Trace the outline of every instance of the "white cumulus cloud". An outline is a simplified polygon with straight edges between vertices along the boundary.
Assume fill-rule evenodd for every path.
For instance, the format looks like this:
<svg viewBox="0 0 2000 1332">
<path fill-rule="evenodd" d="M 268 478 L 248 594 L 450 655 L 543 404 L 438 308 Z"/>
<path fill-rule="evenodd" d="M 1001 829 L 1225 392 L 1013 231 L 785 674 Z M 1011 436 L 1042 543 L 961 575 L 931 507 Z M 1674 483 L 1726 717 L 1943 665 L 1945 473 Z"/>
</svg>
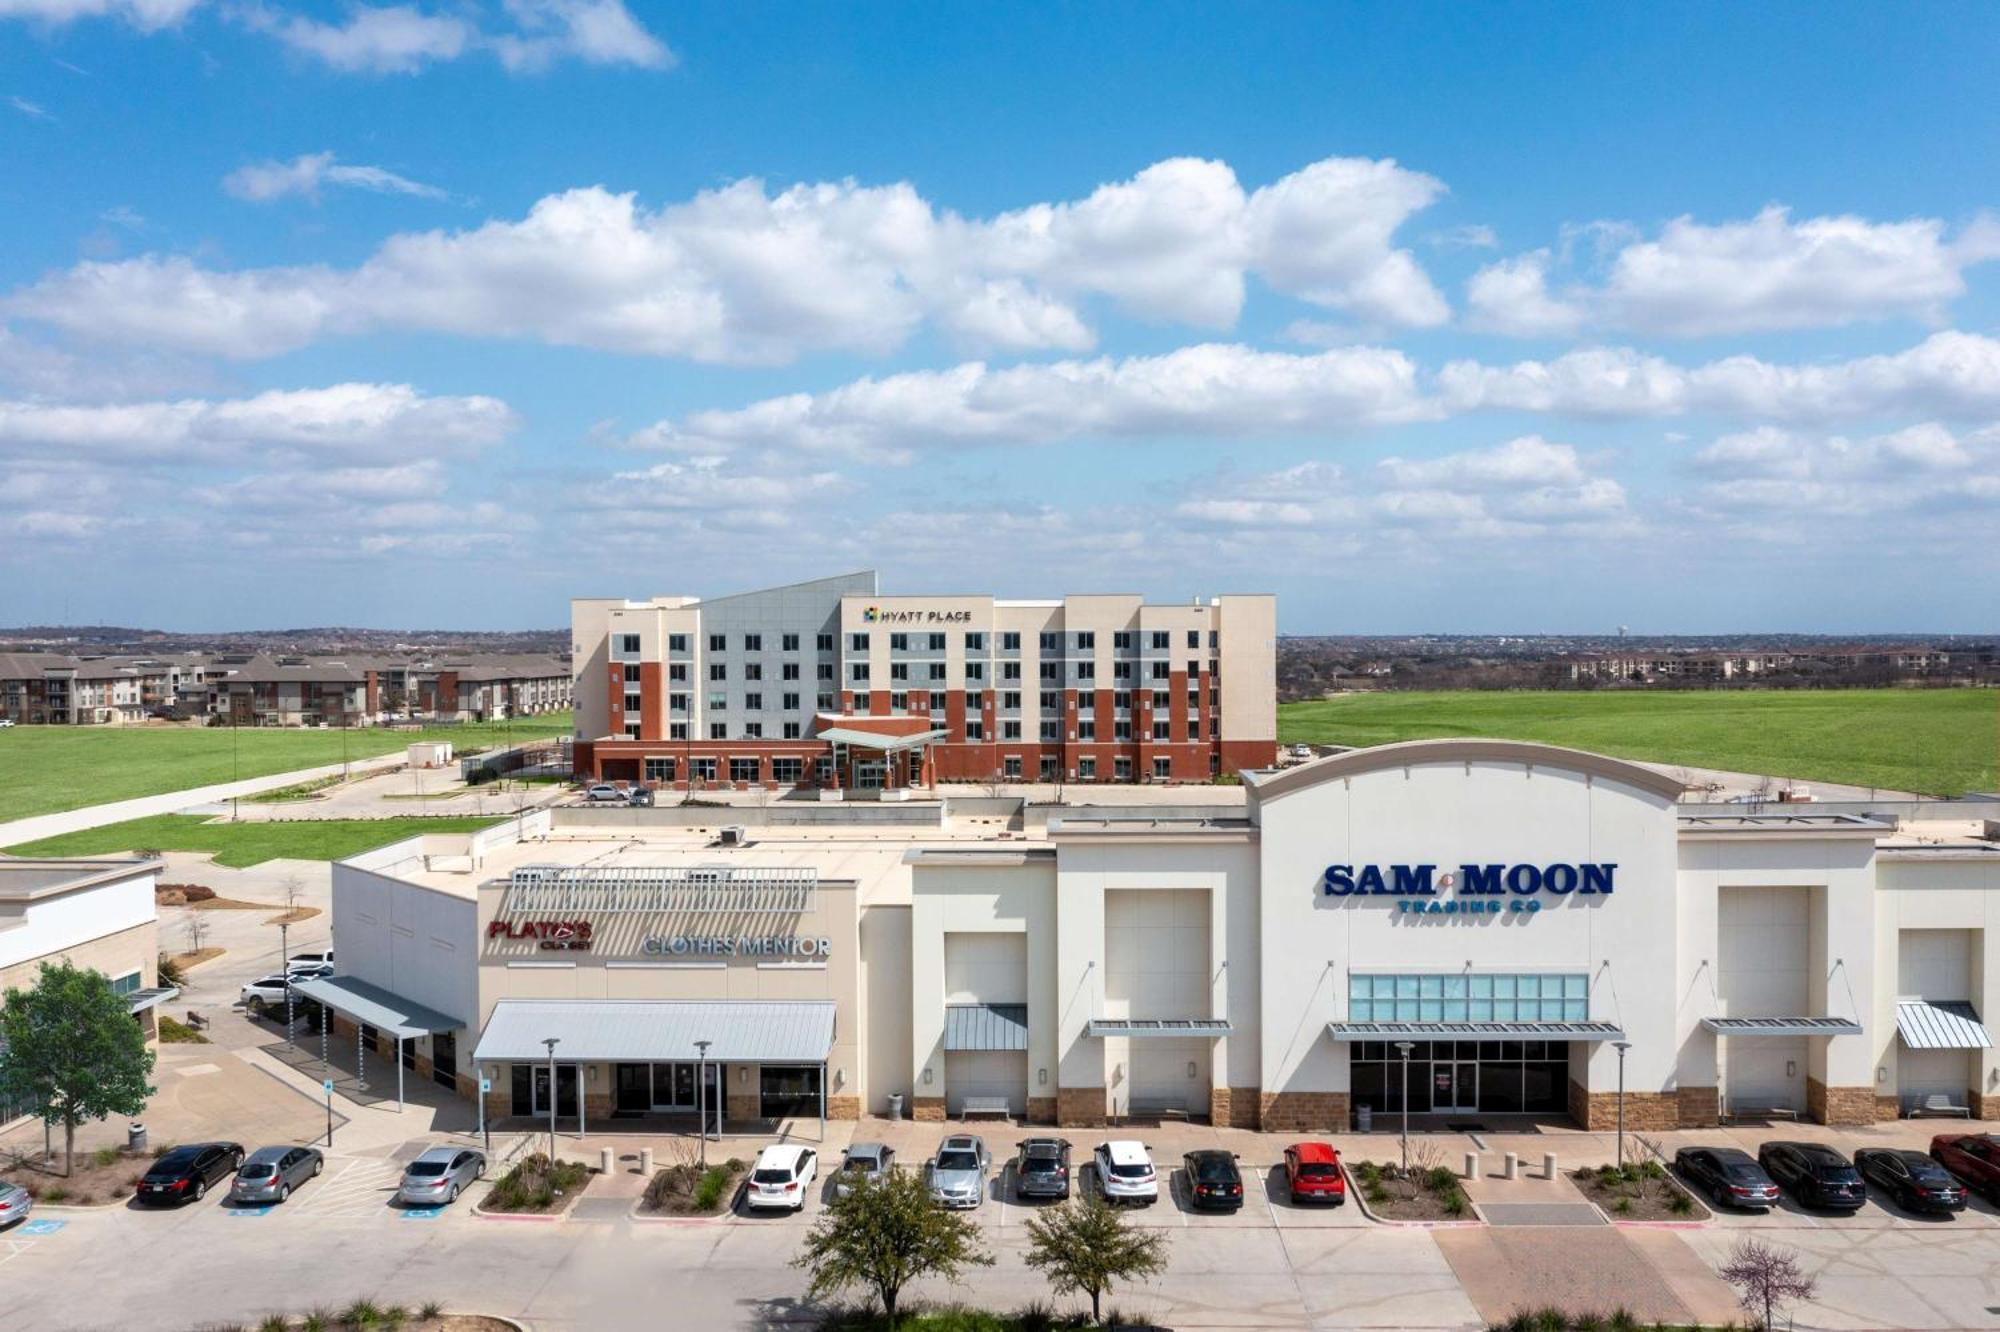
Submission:
<svg viewBox="0 0 2000 1332">
<path fill-rule="evenodd" d="M 0 19 L 22 19 L 57 26 L 88 18 L 116 18 L 144 31 L 176 26 L 204 0 L 0 0 Z"/>
</svg>

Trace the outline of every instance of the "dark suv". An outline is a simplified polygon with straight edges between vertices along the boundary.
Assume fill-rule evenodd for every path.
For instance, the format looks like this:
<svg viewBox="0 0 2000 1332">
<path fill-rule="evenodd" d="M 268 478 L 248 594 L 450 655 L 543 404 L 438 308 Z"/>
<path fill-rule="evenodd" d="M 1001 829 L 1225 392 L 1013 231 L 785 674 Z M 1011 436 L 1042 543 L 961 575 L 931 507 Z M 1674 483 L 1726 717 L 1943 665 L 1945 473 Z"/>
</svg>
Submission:
<svg viewBox="0 0 2000 1332">
<path fill-rule="evenodd" d="M 1866 1186 L 1853 1164 L 1836 1150 L 1823 1144 L 1804 1142 L 1770 1142 L 1760 1147 L 1759 1162 L 1774 1180 L 1800 1203 L 1826 1209 L 1857 1210 L 1866 1200 Z"/>
<path fill-rule="evenodd" d="M 1070 1196 L 1070 1162 L 1071 1144 L 1063 1138 L 1028 1138 L 1021 1142 L 1014 1164 L 1015 1188 L 1017 1196 L 1066 1199 Z"/>
</svg>

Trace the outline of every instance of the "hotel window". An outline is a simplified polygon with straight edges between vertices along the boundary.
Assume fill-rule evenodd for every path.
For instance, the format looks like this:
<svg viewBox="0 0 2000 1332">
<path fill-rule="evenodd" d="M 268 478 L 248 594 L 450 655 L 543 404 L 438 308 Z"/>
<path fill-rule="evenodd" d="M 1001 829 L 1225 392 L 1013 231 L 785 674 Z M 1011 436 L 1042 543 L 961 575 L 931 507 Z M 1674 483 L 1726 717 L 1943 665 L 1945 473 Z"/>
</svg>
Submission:
<svg viewBox="0 0 2000 1332">
<path fill-rule="evenodd" d="M 820 756 L 815 761 L 815 770 L 818 781 L 823 784 L 829 784 L 833 780 L 834 770 L 833 759 L 829 756 Z"/>
<path fill-rule="evenodd" d="M 1076 677 L 1081 680 L 1094 680 L 1094 662 L 1085 660 L 1073 663 Z"/>
<path fill-rule="evenodd" d="M 690 771 L 692 779 L 708 782 L 715 782 L 717 769 L 717 760 L 711 757 L 706 758 L 694 758 L 690 760 Z"/>
<path fill-rule="evenodd" d="M 672 722 L 669 727 L 669 739 L 684 741 L 689 738 L 689 725 L 685 722 Z"/>
<path fill-rule="evenodd" d="M 1114 741 L 1131 741 L 1133 737 L 1132 723 L 1128 720 L 1114 720 Z"/>
<path fill-rule="evenodd" d="M 970 712 L 976 712 L 982 709 L 984 701 L 984 697 L 981 691 L 973 690 L 967 690 L 964 696 L 965 708 Z"/>
<path fill-rule="evenodd" d="M 1118 691 L 1113 693 L 1113 708 L 1118 711 L 1129 711 L 1132 705 L 1132 694 L 1128 691 Z"/>
<path fill-rule="evenodd" d="M 1003 758 L 1003 775 L 1011 779 L 1019 779 L 1023 774 L 1022 761 L 1019 756 L 1010 755 Z"/>
<path fill-rule="evenodd" d="M 669 696 L 669 708 L 670 712 L 686 713 L 689 709 L 689 695 L 685 693 L 674 693 Z"/>
<path fill-rule="evenodd" d="M 1199 629 L 1189 629 L 1186 635 L 1187 647 L 1192 650 L 1201 648 L 1201 634 Z"/>
<path fill-rule="evenodd" d="M 784 722 L 782 726 L 782 737 L 787 740 L 795 740 L 802 738 L 802 728 L 799 722 Z"/>
<path fill-rule="evenodd" d="M 709 739 L 714 740 L 722 740 L 727 738 L 727 727 L 725 722 L 710 722 L 709 727 Z"/>
<path fill-rule="evenodd" d="M 622 634 L 618 636 L 619 652 L 626 655 L 637 655 L 641 650 L 641 639 L 639 634 Z"/>
<path fill-rule="evenodd" d="M 635 684 L 640 682 L 640 666 L 635 663 L 629 663 L 623 666 L 623 681 L 628 684 Z"/>
<path fill-rule="evenodd" d="M 1045 653 L 1061 651 L 1061 635 L 1057 632 L 1045 631 L 1039 634 L 1039 646 L 1041 651 Z"/>
<path fill-rule="evenodd" d="M 744 638 L 744 650 L 750 652 L 762 651 L 762 643 L 761 634 L 746 634 Z"/>
<path fill-rule="evenodd" d="M 730 778 L 732 782 L 747 783 L 759 781 L 761 762 L 758 758 L 731 758 L 730 763 Z"/>
<path fill-rule="evenodd" d="M 785 784 L 797 784 L 803 777 L 803 760 L 798 758 L 772 758 L 772 781 Z"/>
<path fill-rule="evenodd" d="M 1211 629 L 1207 633 L 1208 647 L 1213 652 L 1218 646 L 1219 635 L 1218 631 Z"/>
<path fill-rule="evenodd" d="M 835 669 L 833 663 L 818 663 L 816 667 L 816 679 L 823 681 L 831 681 L 835 679 Z"/>
<path fill-rule="evenodd" d="M 709 681 L 723 681 L 727 679 L 726 663 L 716 662 L 710 664 L 708 675 Z"/>
<path fill-rule="evenodd" d="M 947 706 L 947 700 L 945 691 L 931 691 L 928 695 L 928 711 L 938 716 L 946 712 Z"/>
<path fill-rule="evenodd" d="M 857 632 L 849 634 L 849 642 L 850 650 L 860 652 L 868 651 L 870 647 L 870 635 L 866 632 Z"/>
<path fill-rule="evenodd" d="M 1038 694 L 1038 705 L 1040 710 L 1045 712 L 1060 711 L 1062 707 L 1062 698 L 1059 693 L 1045 691 Z"/>
<path fill-rule="evenodd" d="M 985 650 L 985 634 L 981 632 L 967 632 L 964 637 L 964 644 L 966 652 L 981 652 Z"/>
<path fill-rule="evenodd" d="M 930 633 L 928 637 L 928 650 L 941 652 L 946 650 L 946 635 L 942 633 Z"/>
<path fill-rule="evenodd" d="M 1057 681 L 1060 677 L 1059 662 L 1044 661 L 1039 664 L 1039 678 L 1045 681 Z"/>
<path fill-rule="evenodd" d="M 1055 742 L 1059 740 L 1059 723 L 1052 720 L 1044 720 L 1039 723 L 1039 739 L 1044 742 Z"/>
<path fill-rule="evenodd" d="M 850 671 L 852 679 L 857 682 L 870 680 L 870 665 L 866 662 L 851 663 Z"/>
<path fill-rule="evenodd" d="M 1077 650 L 1082 651 L 1094 650 L 1095 644 L 1095 636 L 1094 631 L 1078 631 L 1075 636 L 1075 645 Z"/>
<path fill-rule="evenodd" d="M 902 713 L 908 710 L 908 694 L 901 692 L 892 692 L 890 696 L 890 707 L 892 713 Z"/>
<path fill-rule="evenodd" d="M 1022 736 L 1022 726 L 1018 720 L 1009 720 L 1002 723 L 1001 739 L 1006 740 L 1020 740 Z"/>
<path fill-rule="evenodd" d="M 908 651 L 908 635 L 904 633 L 892 633 L 890 637 L 890 647 L 892 651 Z"/>
<path fill-rule="evenodd" d="M 889 668 L 891 681 L 908 681 L 908 668 L 907 663 L 899 662 L 892 662 Z"/>
<path fill-rule="evenodd" d="M 754 739 L 763 739 L 763 724 L 756 722 L 751 722 L 744 725 L 743 732 L 745 738 Z"/>
<path fill-rule="evenodd" d="M 1017 691 L 1002 691 L 1000 705 L 1003 710 L 1010 711 L 1018 711 L 1021 705 L 1021 694 Z"/>
<path fill-rule="evenodd" d="M 1000 635 L 1001 641 L 1001 651 L 1006 652 L 1018 652 L 1021 648 L 1021 634 L 1017 632 L 1004 632 Z"/>
<path fill-rule="evenodd" d="M 858 692 L 853 695 L 851 711 L 854 715 L 865 716 L 870 714 L 870 695 L 866 692 Z"/>
<path fill-rule="evenodd" d="M 1153 661 L 1150 666 L 1150 677 L 1154 680 L 1164 680 L 1170 678 L 1169 662 L 1161 661 Z"/>
<path fill-rule="evenodd" d="M 835 635 L 830 633 L 821 633 L 816 636 L 816 651 L 826 653 L 832 653 L 835 649 Z"/>
<path fill-rule="evenodd" d="M 1129 631 L 1115 631 L 1113 638 L 1114 649 L 1120 651 L 1130 651 L 1133 646 L 1133 634 Z"/>
<path fill-rule="evenodd" d="M 1021 677 L 1021 667 L 1019 661 L 1006 661 L 1001 664 L 1001 679 L 1006 680 L 1018 681 Z"/>
<path fill-rule="evenodd" d="M 642 695 L 638 693 L 627 693 L 623 696 L 625 711 L 630 712 L 640 712 L 642 705 Z"/>
<path fill-rule="evenodd" d="M 830 712 L 834 711 L 837 705 L 836 695 L 822 692 L 816 695 L 816 707 L 817 711 Z"/>
<path fill-rule="evenodd" d="M 1153 631 L 1150 635 L 1151 650 L 1164 651 L 1170 649 L 1170 634 L 1165 631 Z"/>
<path fill-rule="evenodd" d="M 1186 671 L 1191 683 L 1197 683 L 1201 672 L 1201 665 L 1199 661 L 1189 661 L 1186 667 Z"/>
<path fill-rule="evenodd" d="M 1170 697 L 1167 691 L 1157 690 L 1151 692 L 1151 704 L 1154 709 L 1164 710 L 1170 708 Z"/>
<path fill-rule="evenodd" d="M 1114 759 L 1114 778 L 1119 781 L 1130 781 L 1132 777 L 1132 761 L 1128 758 L 1120 757 Z"/>
<path fill-rule="evenodd" d="M 1133 675 L 1133 663 L 1128 661 L 1113 661 L 1113 676 L 1115 680 L 1130 680 Z"/>
<path fill-rule="evenodd" d="M 965 740 L 970 741 L 984 741 L 984 725 L 981 720 L 969 718 L 965 724 Z"/>
<path fill-rule="evenodd" d="M 647 782 L 673 782 L 676 778 L 676 767 L 674 758 L 649 757 L 645 759 L 644 777 Z"/>
<path fill-rule="evenodd" d="M 1187 696 L 1187 708 L 1191 714 L 1199 712 L 1201 704 L 1201 697 L 1199 692 L 1190 692 Z"/>
<path fill-rule="evenodd" d="M 1199 741 L 1201 737 L 1201 725 L 1199 721 L 1189 720 L 1187 728 L 1187 740 L 1192 741 Z"/>
<path fill-rule="evenodd" d="M 984 664 L 977 662 L 967 662 L 964 668 L 966 680 L 984 680 Z M 934 674 L 932 678 L 943 678 L 941 674 Z M 941 671 L 941 667 L 934 666 L 934 671 Z"/>
<path fill-rule="evenodd" d="M 1096 731 L 1094 719 L 1086 718 L 1080 718 L 1077 724 L 1077 737 L 1079 741 L 1094 741 L 1096 737 Z"/>
<path fill-rule="evenodd" d="M 1153 725 L 1153 739 L 1158 740 L 1169 740 L 1174 739 L 1172 722 L 1155 721 Z"/>
<path fill-rule="evenodd" d="M 1076 702 L 1077 710 L 1081 713 L 1094 712 L 1095 704 L 1095 696 L 1093 691 L 1082 691 L 1077 694 Z"/>
<path fill-rule="evenodd" d="M 670 653 L 686 653 L 688 649 L 688 635 L 679 633 L 669 635 L 668 643 Z"/>
<path fill-rule="evenodd" d="M 688 667 L 686 663 L 671 663 L 668 668 L 670 683 L 686 683 L 688 679 Z"/>
<path fill-rule="evenodd" d="M 1045 756 L 1040 757 L 1039 766 L 1039 774 L 1042 781 L 1055 781 L 1059 771 L 1057 759 L 1053 756 Z"/>
<path fill-rule="evenodd" d="M 636 739 L 640 738 L 640 727 L 637 723 L 625 725 L 624 732 L 626 738 Z"/>
<path fill-rule="evenodd" d="M 720 652 L 726 650 L 726 636 L 722 634 L 709 634 L 708 639 L 708 650 L 712 652 Z"/>
<path fill-rule="evenodd" d="M 759 692 L 745 694 L 745 706 L 748 711 L 761 711 L 763 707 L 763 695 Z"/>
<path fill-rule="evenodd" d="M 781 664 L 781 679 L 788 681 L 797 681 L 800 677 L 800 663 L 787 661 Z"/>
<path fill-rule="evenodd" d="M 762 679 L 761 663 L 751 662 L 745 664 L 745 679 L 754 681 Z"/>
<path fill-rule="evenodd" d="M 1085 757 L 1079 759 L 1077 772 L 1080 779 L 1091 780 L 1096 778 L 1096 762 L 1094 758 Z"/>
<path fill-rule="evenodd" d="M 786 711 L 795 711 L 799 709 L 801 702 L 801 695 L 795 692 L 787 692 L 782 695 L 782 709 Z"/>
<path fill-rule="evenodd" d="M 797 652 L 800 648 L 800 635 L 796 633 L 786 633 L 781 636 L 781 650 L 787 652 Z"/>
<path fill-rule="evenodd" d="M 1156 757 L 1153 761 L 1153 778 L 1158 779 L 1166 779 L 1171 777 L 1171 760 L 1163 757 Z"/>
<path fill-rule="evenodd" d="M 928 669 L 928 678 L 932 681 L 943 681 L 946 677 L 946 667 L 944 663 L 930 663 Z M 973 678 L 972 673 L 968 670 L 968 678 Z"/>
</svg>

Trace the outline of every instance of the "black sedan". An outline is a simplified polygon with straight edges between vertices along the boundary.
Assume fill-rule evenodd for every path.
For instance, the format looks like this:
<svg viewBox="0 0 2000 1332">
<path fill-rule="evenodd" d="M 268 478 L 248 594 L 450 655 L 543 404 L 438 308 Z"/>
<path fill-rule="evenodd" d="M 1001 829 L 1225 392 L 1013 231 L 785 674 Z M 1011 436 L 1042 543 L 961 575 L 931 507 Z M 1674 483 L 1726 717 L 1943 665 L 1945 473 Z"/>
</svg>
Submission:
<svg viewBox="0 0 2000 1332">
<path fill-rule="evenodd" d="M 1729 1147 L 1685 1147 L 1676 1152 L 1675 1166 L 1685 1179 L 1704 1192 L 1718 1206 L 1766 1210 L 1776 1205 L 1781 1198 L 1778 1187 L 1756 1160 L 1740 1149 Z"/>
<path fill-rule="evenodd" d="M 176 1204 L 203 1198 L 211 1186 L 234 1175 L 244 1159 L 244 1148 L 236 1143 L 216 1142 L 175 1147 L 157 1159 L 143 1177 L 136 1191 L 136 1201 L 148 1204 Z"/>
<path fill-rule="evenodd" d="M 1888 1194 L 1907 1210 L 1949 1213 L 1965 1209 L 1967 1199 L 1965 1187 L 1949 1172 L 1925 1154 L 1914 1150 L 1870 1148 L 1856 1151 L 1854 1165 L 1864 1177 Z"/>
<path fill-rule="evenodd" d="M 1204 1150 L 1184 1154 L 1183 1167 L 1188 1185 L 1190 1201 L 1195 1208 L 1235 1211 L 1243 1204 L 1242 1178 L 1234 1154 L 1219 1150 Z"/>
<path fill-rule="evenodd" d="M 1823 1144 L 1806 1142 L 1769 1142 L 1760 1147 L 1759 1162 L 1769 1175 L 1801 1204 L 1832 1210 L 1856 1211 L 1866 1200 L 1866 1186 L 1854 1165 L 1837 1151 Z"/>
</svg>

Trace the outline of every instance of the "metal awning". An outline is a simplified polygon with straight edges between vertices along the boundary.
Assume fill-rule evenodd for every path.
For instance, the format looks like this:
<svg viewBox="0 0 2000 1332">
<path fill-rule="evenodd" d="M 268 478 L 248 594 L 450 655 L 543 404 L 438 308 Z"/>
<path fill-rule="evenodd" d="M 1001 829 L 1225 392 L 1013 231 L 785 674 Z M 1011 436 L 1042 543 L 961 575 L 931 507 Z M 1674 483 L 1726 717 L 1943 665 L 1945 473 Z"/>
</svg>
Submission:
<svg viewBox="0 0 2000 1332">
<path fill-rule="evenodd" d="M 423 1035 L 456 1030 L 467 1025 L 463 1021 L 416 1003 L 372 983 L 348 976 L 330 976 L 315 979 L 294 981 L 291 986 L 297 993 L 361 1024 L 369 1026 L 399 1040 Z"/>
<path fill-rule="evenodd" d="M 712 1062 L 819 1063 L 828 1059 L 834 1039 L 836 1006 L 834 1001 L 716 1000 L 504 1000 L 497 1002 L 475 1049 L 475 1061 L 517 1062 L 550 1058 L 546 1039 L 558 1040 L 554 1055 L 559 1062 L 638 1062 L 695 1061 L 702 1056 L 696 1041 L 711 1042 L 705 1057 Z"/>
<path fill-rule="evenodd" d="M 1026 1004 L 956 1004 L 946 1006 L 943 1047 L 948 1052 L 1009 1051 L 1026 1051 L 1028 1047 L 1027 1008 Z"/>
<path fill-rule="evenodd" d="M 833 743 L 878 750 L 887 753 L 910 749 L 944 740 L 949 733 L 943 729 L 935 729 L 904 736 L 892 736 L 845 727 L 833 727 L 819 730 L 813 738 Z"/>
<path fill-rule="evenodd" d="M 1328 1024 L 1329 1035 L 1337 1042 L 1368 1042 L 1410 1040 L 1446 1040 L 1494 1043 L 1511 1041 L 1546 1040 L 1596 1042 L 1625 1040 L 1625 1032 L 1615 1023 L 1586 1021 L 1564 1022 L 1559 1021 L 1457 1022 L 1434 1021 L 1428 1022 L 1336 1022 Z"/>
<path fill-rule="evenodd" d="M 1913 1050 L 1963 1050 L 1992 1048 L 1992 1040 L 1970 1002 L 1903 999 L 1897 1002 L 1897 1028 L 1904 1045 Z"/>
<path fill-rule="evenodd" d="M 1772 1016 L 1768 1017 L 1708 1017 L 1702 1019 L 1702 1026 L 1720 1035 L 1749 1036 L 1824 1036 L 1861 1034 L 1863 1029 L 1859 1023 L 1848 1019 L 1814 1016 Z"/>
<path fill-rule="evenodd" d="M 136 1014 L 176 999 L 182 991 L 176 986 L 160 986 L 129 992 L 124 996 L 129 1013 Z"/>
<path fill-rule="evenodd" d="M 1093 1018 L 1087 1022 L 1087 1036 L 1094 1037 L 1165 1038 L 1180 1037 L 1219 1037 L 1229 1035 L 1234 1029 L 1227 1019 L 1192 1018 L 1170 1019 L 1121 1019 Z"/>
</svg>

